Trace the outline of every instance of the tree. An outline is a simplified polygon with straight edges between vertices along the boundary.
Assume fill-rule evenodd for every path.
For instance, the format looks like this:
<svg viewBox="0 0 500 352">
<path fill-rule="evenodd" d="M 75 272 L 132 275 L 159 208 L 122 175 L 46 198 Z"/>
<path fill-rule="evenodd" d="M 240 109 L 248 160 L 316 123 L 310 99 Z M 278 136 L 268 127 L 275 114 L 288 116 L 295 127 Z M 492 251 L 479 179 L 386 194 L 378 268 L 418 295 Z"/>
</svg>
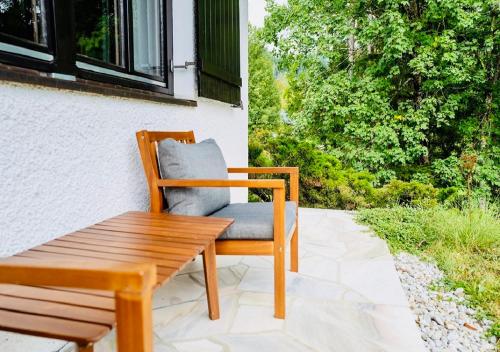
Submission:
<svg viewBox="0 0 500 352">
<path fill-rule="evenodd" d="M 271 129 L 277 126 L 280 122 L 280 113 L 281 107 L 279 90 L 274 75 L 274 67 L 270 53 L 266 50 L 265 45 L 261 38 L 258 30 L 251 27 L 249 33 L 249 128 L 251 132 L 257 129 Z"/>
<path fill-rule="evenodd" d="M 315 138 L 320 145 L 357 169 L 366 169 L 376 172 L 380 181 L 394 176 L 400 168 L 409 165 L 431 166 L 434 161 L 460 155 L 465 150 L 472 149 L 486 156 L 485 161 L 498 149 L 498 99 L 499 40 L 497 24 L 500 3 L 493 0 L 290 0 L 284 6 L 268 0 L 268 11 L 270 15 L 266 20 L 264 37 L 272 45 L 280 67 L 287 71 L 290 86 L 288 96 L 289 113 L 301 133 Z M 498 183 L 498 167 L 492 171 Z"/>
</svg>

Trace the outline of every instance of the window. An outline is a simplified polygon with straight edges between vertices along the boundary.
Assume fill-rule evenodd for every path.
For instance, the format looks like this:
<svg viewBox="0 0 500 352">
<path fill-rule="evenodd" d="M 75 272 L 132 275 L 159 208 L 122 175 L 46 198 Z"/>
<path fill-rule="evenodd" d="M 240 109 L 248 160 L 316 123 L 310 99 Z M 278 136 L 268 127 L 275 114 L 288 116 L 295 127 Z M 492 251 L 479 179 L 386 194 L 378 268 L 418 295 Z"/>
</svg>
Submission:
<svg viewBox="0 0 500 352">
<path fill-rule="evenodd" d="M 163 26 L 161 2 L 157 0 L 132 0 L 133 32 L 133 54 L 134 70 L 151 76 L 163 77 L 163 69 L 165 66 L 163 58 Z"/>
<path fill-rule="evenodd" d="M 16 54 L 28 56 L 43 60 L 52 60 L 53 56 L 49 54 L 49 44 L 48 21 L 50 12 L 48 2 L 44 0 L 0 0 L 0 50 L 9 52 Z"/>
<path fill-rule="evenodd" d="M 80 55 L 104 63 L 121 67 L 125 67 L 125 27 L 123 17 L 123 9 L 119 1 L 111 0 L 75 0 L 75 30 L 76 52 Z"/>
<path fill-rule="evenodd" d="M 64 74 L 68 77 L 75 76 L 90 80 L 95 80 L 163 93 L 172 94 L 173 76 L 168 67 L 172 55 L 171 0 L 0 0 L 0 62 L 37 69 L 41 71 Z"/>
</svg>

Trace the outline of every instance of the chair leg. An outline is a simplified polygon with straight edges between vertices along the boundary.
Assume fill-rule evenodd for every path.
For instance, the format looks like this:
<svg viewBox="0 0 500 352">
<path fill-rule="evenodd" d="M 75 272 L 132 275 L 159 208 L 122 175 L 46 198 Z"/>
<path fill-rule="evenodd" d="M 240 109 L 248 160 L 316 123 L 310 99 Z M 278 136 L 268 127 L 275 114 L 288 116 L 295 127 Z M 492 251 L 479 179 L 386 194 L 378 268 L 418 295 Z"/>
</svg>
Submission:
<svg viewBox="0 0 500 352">
<path fill-rule="evenodd" d="M 291 265 L 291 269 L 289 269 L 293 272 L 298 272 L 299 267 L 298 240 L 298 227 L 297 225 L 292 236 L 291 241 L 291 251 L 290 255 Z"/>
<path fill-rule="evenodd" d="M 218 285 L 217 278 L 216 259 L 215 242 L 212 242 L 205 250 L 203 253 L 203 258 L 205 281 L 207 297 L 209 312 L 209 316 L 211 320 L 215 320 L 219 319 L 220 315 L 219 310 L 219 304 Z"/>
<path fill-rule="evenodd" d="M 285 272 L 285 253 L 283 249 L 275 251 L 274 256 L 274 283 L 275 305 L 275 318 L 281 319 L 285 319 L 286 303 L 286 295 Z"/>
<path fill-rule="evenodd" d="M 94 346 L 93 344 L 89 344 L 89 345 L 82 346 L 78 346 L 78 351 L 81 352 L 94 352 Z"/>
<path fill-rule="evenodd" d="M 285 273 L 285 252 L 286 248 L 285 243 L 285 193 L 284 188 L 277 188 L 273 190 L 273 209 L 274 223 L 273 227 L 274 239 L 273 244 L 274 266 L 275 315 L 276 318 L 281 319 L 285 319 L 285 310 L 286 300 L 285 296 L 286 292 Z"/>
</svg>

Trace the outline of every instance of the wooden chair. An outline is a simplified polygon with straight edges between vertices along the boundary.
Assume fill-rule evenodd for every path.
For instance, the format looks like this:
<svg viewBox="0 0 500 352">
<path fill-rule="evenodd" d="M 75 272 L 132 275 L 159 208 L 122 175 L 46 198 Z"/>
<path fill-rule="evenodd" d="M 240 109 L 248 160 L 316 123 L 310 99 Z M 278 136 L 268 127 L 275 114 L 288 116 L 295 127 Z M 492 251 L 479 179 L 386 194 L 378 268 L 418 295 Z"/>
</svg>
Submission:
<svg viewBox="0 0 500 352">
<path fill-rule="evenodd" d="M 274 282 L 275 304 L 275 318 L 285 319 L 285 255 L 287 234 L 285 232 L 285 181 L 281 179 L 251 179 L 247 180 L 209 179 L 161 179 L 158 162 L 157 143 L 169 138 L 188 144 L 195 143 L 194 131 L 180 132 L 165 132 L 139 131 L 136 135 L 150 193 L 150 211 L 159 213 L 165 211 L 165 204 L 163 192 L 163 187 L 228 187 L 265 188 L 273 190 L 273 212 L 274 216 L 273 233 L 273 240 L 256 240 L 252 239 L 222 240 L 216 241 L 216 253 L 220 255 L 274 255 Z M 299 170 L 295 167 L 268 167 L 264 168 L 246 167 L 239 167 L 235 168 L 228 168 L 228 173 L 261 174 L 290 174 L 290 200 L 295 202 L 298 210 L 299 184 Z M 295 213 L 295 223 L 291 230 L 291 271 L 298 272 L 298 214 Z"/>
<path fill-rule="evenodd" d="M 0 283 L 33 286 L 51 286 L 114 291 L 116 311 L 118 352 L 152 352 L 153 348 L 152 317 L 152 292 L 157 277 L 155 265 L 140 264 L 94 265 L 90 262 L 66 261 L 50 261 L 42 263 L 37 260 L 31 260 L 23 258 L 14 263 L 8 262 L 0 263 Z M 80 352 L 93 351 L 93 346 L 79 348 Z M 45 328 L 50 331 L 50 325 Z"/>
</svg>

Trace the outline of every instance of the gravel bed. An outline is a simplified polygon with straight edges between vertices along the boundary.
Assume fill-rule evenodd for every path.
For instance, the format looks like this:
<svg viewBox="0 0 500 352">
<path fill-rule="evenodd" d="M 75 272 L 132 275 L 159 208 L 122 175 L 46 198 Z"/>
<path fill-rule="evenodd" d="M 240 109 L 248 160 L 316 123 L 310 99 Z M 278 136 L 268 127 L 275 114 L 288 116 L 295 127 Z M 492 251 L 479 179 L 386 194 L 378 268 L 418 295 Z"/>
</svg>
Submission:
<svg viewBox="0 0 500 352">
<path fill-rule="evenodd" d="M 485 338 L 484 333 L 491 326 L 492 322 L 488 320 L 478 320 L 475 316 L 477 311 L 466 306 L 466 298 L 463 289 L 459 288 L 454 291 L 446 291 L 442 284 L 443 274 L 434 264 L 425 262 L 414 256 L 407 253 L 400 253 L 394 257 L 396 267 L 404 290 L 409 301 L 409 305 L 416 317 L 416 322 L 421 331 L 421 335 L 427 349 L 432 352 L 445 351 L 450 352 L 481 351 L 496 351 L 496 337 Z"/>
</svg>

